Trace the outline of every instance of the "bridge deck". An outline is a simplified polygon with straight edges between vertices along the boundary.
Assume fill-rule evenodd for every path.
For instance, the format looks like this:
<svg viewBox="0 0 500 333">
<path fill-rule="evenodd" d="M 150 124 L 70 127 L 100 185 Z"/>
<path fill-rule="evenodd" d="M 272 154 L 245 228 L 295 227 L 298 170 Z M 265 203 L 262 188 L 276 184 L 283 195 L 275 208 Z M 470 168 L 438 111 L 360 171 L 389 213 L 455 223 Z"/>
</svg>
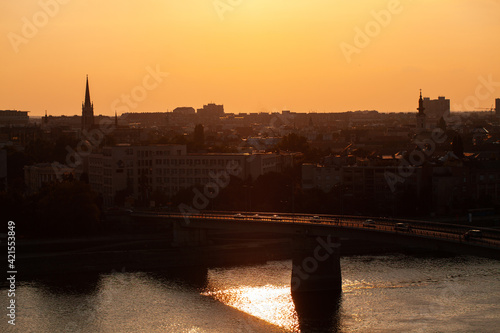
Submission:
<svg viewBox="0 0 500 333">
<path fill-rule="evenodd" d="M 316 215 L 295 214 L 251 213 L 204 213 L 188 215 L 177 213 L 147 213 L 143 212 L 134 214 L 135 217 L 161 219 L 178 221 L 183 227 L 209 229 L 230 229 L 244 231 L 264 231 L 289 234 L 304 233 L 311 235 L 327 235 L 332 234 L 337 237 L 365 239 L 399 243 L 403 245 L 411 239 L 407 247 L 418 247 L 419 243 L 425 248 L 436 248 L 437 242 L 449 243 L 444 249 L 454 251 L 449 245 L 462 246 L 468 248 L 480 248 L 493 251 L 488 257 L 500 258 L 500 230 L 481 228 L 482 237 L 464 237 L 465 232 L 479 227 L 439 223 L 425 221 L 403 220 L 348 216 Z M 475 251 L 469 252 L 476 255 Z"/>
</svg>

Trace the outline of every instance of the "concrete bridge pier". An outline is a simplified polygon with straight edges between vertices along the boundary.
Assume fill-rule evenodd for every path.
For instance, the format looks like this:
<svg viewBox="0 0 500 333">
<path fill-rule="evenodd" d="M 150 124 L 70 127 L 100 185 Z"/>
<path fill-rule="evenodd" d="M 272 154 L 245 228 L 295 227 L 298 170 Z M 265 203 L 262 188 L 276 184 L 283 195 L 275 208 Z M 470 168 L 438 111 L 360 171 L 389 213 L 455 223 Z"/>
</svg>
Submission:
<svg viewBox="0 0 500 333">
<path fill-rule="evenodd" d="M 294 238 L 293 261 L 291 283 L 291 293 L 298 313 L 309 317 L 316 314 L 334 312 L 338 308 L 338 304 L 342 290 L 342 282 L 340 262 L 340 240 L 330 235 L 326 237 L 317 236 L 302 235 Z"/>
</svg>

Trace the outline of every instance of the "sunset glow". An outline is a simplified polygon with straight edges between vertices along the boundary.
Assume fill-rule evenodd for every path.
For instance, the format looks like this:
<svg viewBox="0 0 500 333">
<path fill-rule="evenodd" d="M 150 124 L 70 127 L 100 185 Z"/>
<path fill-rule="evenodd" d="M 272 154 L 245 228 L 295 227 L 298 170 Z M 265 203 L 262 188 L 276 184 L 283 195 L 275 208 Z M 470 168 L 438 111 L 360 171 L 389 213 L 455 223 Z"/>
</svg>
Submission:
<svg viewBox="0 0 500 333">
<path fill-rule="evenodd" d="M 452 110 L 456 110 L 470 96 L 475 96 L 480 78 L 489 79 L 497 90 L 480 99 L 477 108 L 489 108 L 500 95 L 500 45 L 498 41 L 500 4 L 499 0 L 362 0 L 358 1 L 336 0 L 243 0 L 239 1 L 219 0 L 148 0 L 137 2 L 82 0 L 30 0 L 21 2 L 5 1 L 0 4 L 0 22 L 2 75 L 0 79 L 0 108 L 31 111 L 30 116 L 42 116 L 46 110 L 51 115 L 79 115 L 84 95 L 85 77 L 88 73 L 96 114 L 112 115 L 116 109 L 115 101 L 144 83 L 148 69 L 157 69 L 169 74 L 127 108 L 132 112 L 165 111 L 181 106 L 199 107 L 210 102 L 224 104 L 227 113 L 280 111 L 286 108 L 298 112 L 340 112 L 350 110 L 376 109 L 381 112 L 415 111 L 419 88 L 429 97 L 445 96 L 451 100 Z M 365 38 L 357 36 L 361 30 Z"/>
</svg>

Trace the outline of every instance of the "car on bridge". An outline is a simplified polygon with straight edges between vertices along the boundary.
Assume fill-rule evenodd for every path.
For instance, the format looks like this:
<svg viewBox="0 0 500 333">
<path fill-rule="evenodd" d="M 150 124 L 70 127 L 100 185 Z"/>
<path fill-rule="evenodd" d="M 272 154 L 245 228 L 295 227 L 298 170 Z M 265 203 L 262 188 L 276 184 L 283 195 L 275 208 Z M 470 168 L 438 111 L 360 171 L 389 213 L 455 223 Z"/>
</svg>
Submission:
<svg viewBox="0 0 500 333">
<path fill-rule="evenodd" d="M 471 229 L 464 233 L 464 239 L 467 240 L 471 238 L 481 239 L 482 237 L 482 231 L 480 230 L 475 229 Z"/>
<path fill-rule="evenodd" d="M 411 231 L 411 228 L 409 224 L 405 223 L 396 223 L 394 227 L 395 230 L 400 231 L 404 231 L 408 232 Z"/>
<path fill-rule="evenodd" d="M 363 226 L 366 227 L 375 228 L 376 226 L 375 221 L 371 219 L 368 219 L 363 222 Z"/>
<path fill-rule="evenodd" d="M 243 214 L 239 213 L 236 214 L 232 216 L 235 218 L 243 218 L 244 217 Z"/>
</svg>

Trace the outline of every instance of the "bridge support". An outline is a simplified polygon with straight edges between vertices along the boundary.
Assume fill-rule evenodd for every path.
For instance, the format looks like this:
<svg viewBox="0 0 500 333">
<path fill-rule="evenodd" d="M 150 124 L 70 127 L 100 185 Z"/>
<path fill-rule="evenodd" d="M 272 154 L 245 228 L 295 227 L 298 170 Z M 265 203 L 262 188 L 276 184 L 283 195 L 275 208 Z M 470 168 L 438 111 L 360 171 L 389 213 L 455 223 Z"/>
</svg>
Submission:
<svg viewBox="0 0 500 333">
<path fill-rule="evenodd" d="M 328 331 L 336 332 L 338 327 L 339 311 L 341 300 L 342 283 L 339 252 L 340 246 L 339 239 L 330 236 L 323 237 L 303 235 L 294 239 L 293 260 L 291 283 L 291 294 L 299 320 L 300 331 L 324 331 L 325 327 L 329 327 Z"/>
<path fill-rule="evenodd" d="M 309 296 L 313 298 L 322 295 L 339 295 L 342 290 L 342 283 L 339 252 L 340 246 L 340 240 L 330 235 L 326 237 L 302 235 L 294 238 L 293 263 L 291 282 L 292 297 L 296 298 Z"/>
</svg>

